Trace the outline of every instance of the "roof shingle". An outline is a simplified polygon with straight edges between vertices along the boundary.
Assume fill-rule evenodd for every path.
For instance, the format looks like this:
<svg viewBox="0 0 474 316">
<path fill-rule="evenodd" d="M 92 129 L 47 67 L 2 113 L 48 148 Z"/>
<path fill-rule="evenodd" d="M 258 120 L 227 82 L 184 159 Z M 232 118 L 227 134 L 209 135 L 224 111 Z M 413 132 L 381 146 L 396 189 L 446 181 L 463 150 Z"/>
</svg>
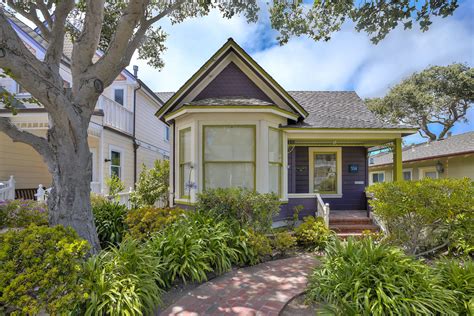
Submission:
<svg viewBox="0 0 474 316">
<path fill-rule="evenodd" d="M 402 158 L 403 162 L 413 161 L 433 158 L 434 157 L 454 155 L 464 153 L 474 153 L 474 131 L 473 131 L 462 134 L 455 135 L 441 140 L 431 142 L 427 142 L 412 146 L 405 147 L 402 152 Z M 393 164 L 393 157 L 392 153 L 385 153 L 372 156 L 374 162 L 369 165 L 371 167 L 389 164 Z M 473 169 L 474 167 L 474 161 L 473 163 Z"/>
</svg>

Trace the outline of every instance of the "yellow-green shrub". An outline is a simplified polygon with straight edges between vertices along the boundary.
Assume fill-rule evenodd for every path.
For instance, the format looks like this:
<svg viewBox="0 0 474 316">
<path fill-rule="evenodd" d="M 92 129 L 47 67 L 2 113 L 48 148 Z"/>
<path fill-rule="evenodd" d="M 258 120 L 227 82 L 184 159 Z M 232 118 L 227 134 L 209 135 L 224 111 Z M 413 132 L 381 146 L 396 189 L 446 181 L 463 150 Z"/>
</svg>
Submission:
<svg viewBox="0 0 474 316">
<path fill-rule="evenodd" d="M 248 243 L 252 250 L 255 255 L 256 256 L 251 264 L 254 264 L 259 262 L 262 261 L 265 256 L 273 254 L 272 253 L 271 242 L 269 238 L 263 234 L 250 230 L 249 232 L 248 239 Z"/>
<path fill-rule="evenodd" d="M 283 254 L 286 254 L 288 250 L 292 248 L 296 245 L 297 241 L 296 242 L 296 237 L 292 236 L 289 232 L 279 232 L 274 235 L 274 238 L 272 242 L 273 247 L 278 251 Z"/>
<path fill-rule="evenodd" d="M 129 211 L 125 221 L 129 228 L 129 235 L 134 238 L 141 240 L 149 238 L 154 232 L 158 232 L 178 219 L 180 215 L 185 212 L 179 208 L 158 208 L 149 206 Z"/>
<path fill-rule="evenodd" d="M 462 179 L 431 179 L 427 178 L 419 181 L 405 181 L 378 183 L 371 186 L 366 190 L 375 197 L 369 202 L 375 213 L 383 221 L 389 232 L 389 241 L 396 245 L 400 246 L 407 252 L 411 254 L 419 254 L 436 248 L 450 248 L 454 251 L 468 253 L 474 250 L 474 182 L 468 178 Z"/>
<path fill-rule="evenodd" d="M 324 221 L 321 217 L 316 218 L 312 216 L 304 217 L 303 223 L 295 229 L 295 236 L 299 244 L 310 249 L 323 249 L 327 243 L 329 239 L 330 235 L 330 231 L 325 225 Z"/>
<path fill-rule="evenodd" d="M 59 226 L 52 227 L 32 225 L 22 230 L 12 230 L 0 235 L 0 305 L 4 306 L 14 314 L 22 315 L 26 314 L 35 315 L 44 309 L 51 314 L 63 314 L 83 299 L 83 291 L 78 281 L 82 271 L 81 266 L 89 247 L 87 242 L 78 238 L 77 234 L 70 228 Z"/>
</svg>

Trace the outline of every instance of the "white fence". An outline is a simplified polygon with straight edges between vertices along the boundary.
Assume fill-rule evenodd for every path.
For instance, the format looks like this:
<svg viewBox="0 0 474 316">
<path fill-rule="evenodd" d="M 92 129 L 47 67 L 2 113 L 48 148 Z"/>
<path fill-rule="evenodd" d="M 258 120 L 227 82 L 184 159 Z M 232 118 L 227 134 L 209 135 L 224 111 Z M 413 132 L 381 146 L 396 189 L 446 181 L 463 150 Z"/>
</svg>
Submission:
<svg viewBox="0 0 474 316">
<path fill-rule="evenodd" d="M 98 108 L 103 110 L 104 114 L 104 124 L 114 128 L 131 135 L 133 132 L 133 113 L 120 104 L 111 99 L 104 96 L 100 96 L 98 104 Z"/>
<path fill-rule="evenodd" d="M 0 181 L 0 200 L 11 200 L 15 199 L 15 181 L 13 176 L 10 176 L 9 180 L 4 181 Z"/>
<path fill-rule="evenodd" d="M 330 208 L 328 203 L 324 203 L 322 199 L 320 193 L 316 194 L 317 202 L 317 214 L 316 214 L 318 217 L 322 217 L 324 220 L 326 227 L 329 227 L 329 218 Z"/>
</svg>

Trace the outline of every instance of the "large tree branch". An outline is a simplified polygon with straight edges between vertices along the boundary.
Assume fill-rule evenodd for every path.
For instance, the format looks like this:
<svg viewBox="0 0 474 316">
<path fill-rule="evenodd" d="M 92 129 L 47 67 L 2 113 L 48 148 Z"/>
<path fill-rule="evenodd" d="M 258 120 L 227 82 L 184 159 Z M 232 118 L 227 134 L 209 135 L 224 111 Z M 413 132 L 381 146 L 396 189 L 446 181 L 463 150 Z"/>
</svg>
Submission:
<svg viewBox="0 0 474 316">
<path fill-rule="evenodd" d="M 13 142 L 19 142 L 27 144 L 33 147 L 38 153 L 44 157 L 46 161 L 52 162 L 54 157 L 53 152 L 48 142 L 45 138 L 37 136 L 31 133 L 18 129 L 15 125 L 11 123 L 10 119 L 6 117 L 0 117 L 0 130 L 10 137 Z"/>
<path fill-rule="evenodd" d="M 71 71 L 73 76 L 73 93 L 77 94 L 80 88 L 81 82 L 77 82 L 82 79 L 82 75 L 92 63 L 93 58 L 97 50 L 101 35 L 102 25 L 104 18 L 104 10 L 105 0 L 88 0 L 86 4 L 86 10 L 85 19 L 82 31 L 74 43 L 74 47 L 72 57 L 73 62 Z"/>
<path fill-rule="evenodd" d="M 62 57 L 64 45 L 65 31 L 65 26 L 67 17 L 70 12 L 74 7 L 75 3 L 74 0 L 63 0 L 58 3 L 54 12 L 55 19 L 53 25 L 49 27 L 51 27 L 51 35 L 48 41 L 48 48 L 44 60 L 47 64 L 54 72 L 55 76 L 60 77 L 59 72 L 60 65 Z"/>
<path fill-rule="evenodd" d="M 36 12 L 37 7 L 35 3 L 31 2 L 28 4 L 19 1 L 13 0 L 7 0 L 7 4 L 22 16 L 34 23 L 40 30 L 43 36 L 47 39 L 49 39 L 51 35 L 50 30 L 39 18 Z M 28 5 L 28 10 L 26 9 Z M 48 26 L 51 27 L 51 25 Z"/>
</svg>

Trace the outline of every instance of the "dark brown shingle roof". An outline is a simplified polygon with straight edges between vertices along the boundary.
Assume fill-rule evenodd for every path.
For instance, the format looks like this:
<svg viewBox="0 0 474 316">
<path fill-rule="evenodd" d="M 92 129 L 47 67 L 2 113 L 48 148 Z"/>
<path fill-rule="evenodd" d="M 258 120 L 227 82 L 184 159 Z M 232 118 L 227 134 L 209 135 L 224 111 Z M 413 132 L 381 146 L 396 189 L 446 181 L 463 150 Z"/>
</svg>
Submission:
<svg viewBox="0 0 474 316">
<path fill-rule="evenodd" d="M 412 146 L 404 147 L 402 154 L 402 158 L 403 162 L 413 161 L 434 158 L 434 157 L 447 156 L 465 153 L 474 153 L 474 131 L 473 131 L 462 134 L 454 135 L 439 141 L 427 142 Z M 383 165 L 392 164 L 393 160 L 392 153 L 386 153 L 373 156 L 373 162 L 369 165 L 370 167 Z M 474 160 L 472 166 L 474 169 Z"/>
</svg>

